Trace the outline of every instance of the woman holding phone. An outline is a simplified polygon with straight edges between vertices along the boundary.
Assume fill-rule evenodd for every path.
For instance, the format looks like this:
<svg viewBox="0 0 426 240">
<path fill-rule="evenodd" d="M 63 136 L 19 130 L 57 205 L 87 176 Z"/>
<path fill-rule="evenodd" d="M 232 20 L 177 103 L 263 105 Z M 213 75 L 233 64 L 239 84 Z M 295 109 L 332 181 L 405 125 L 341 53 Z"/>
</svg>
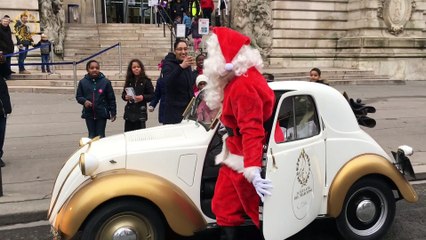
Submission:
<svg viewBox="0 0 426 240">
<path fill-rule="evenodd" d="M 174 45 L 174 52 L 170 52 L 164 59 L 161 73 L 165 86 L 165 97 L 164 124 L 174 124 L 182 122 L 182 115 L 186 107 L 194 95 L 193 87 L 195 83 L 195 78 L 192 73 L 192 67 L 195 63 L 194 57 L 189 55 L 187 42 L 183 40 L 177 40 Z"/>
</svg>

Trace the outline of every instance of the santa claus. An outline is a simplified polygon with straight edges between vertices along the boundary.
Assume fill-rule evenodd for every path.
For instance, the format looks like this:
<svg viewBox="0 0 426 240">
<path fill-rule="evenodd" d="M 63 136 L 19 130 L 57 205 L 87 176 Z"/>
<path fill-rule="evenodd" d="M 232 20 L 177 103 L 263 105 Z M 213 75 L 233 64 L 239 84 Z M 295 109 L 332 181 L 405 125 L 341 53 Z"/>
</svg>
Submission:
<svg viewBox="0 0 426 240">
<path fill-rule="evenodd" d="M 222 107 L 221 121 L 227 131 L 224 137 L 224 143 L 222 151 L 216 158 L 216 162 L 222 165 L 219 174 L 212 203 L 212 208 L 218 224 L 222 229 L 222 239 L 241 239 L 238 235 L 237 227 L 245 222 L 245 216 L 249 216 L 255 225 L 259 228 L 259 195 L 262 202 L 265 195 L 270 195 L 271 181 L 262 178 L 260 174 L 265 135 L 264 123 L 271 117 L 275 99 L 273 91 L 269 87 L 265 79 L 260 72 L 263 64 L 259 51 L 249 46 L 250 41 L 248 37 L 228 28 L 222 27 L 213 28 L 213 33 L 207 42 L 208 57 L 204 63 L 204 74 L 210 79 L 206 91 L 206 101 L 208 106 L 213 109 Z"/>
</svg>

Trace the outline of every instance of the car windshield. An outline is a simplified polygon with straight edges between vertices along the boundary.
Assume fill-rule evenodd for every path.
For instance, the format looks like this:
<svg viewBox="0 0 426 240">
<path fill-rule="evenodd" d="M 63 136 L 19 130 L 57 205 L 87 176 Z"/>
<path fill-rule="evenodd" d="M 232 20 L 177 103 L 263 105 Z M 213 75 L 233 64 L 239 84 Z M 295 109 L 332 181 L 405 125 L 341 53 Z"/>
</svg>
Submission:
<svg viewBox="0 0 426 240">
<path fill-rule="evenodd" d="M 201 91 L 197 96 L 193 98 L 191 102 L 188 105 L 184 113 L 184 118 L 189 120 L 193 120 L 203 126 L 208 130 L 212 128 L 214 128 L 215 124 L 220 116 L 220 112 L 218 108 L 213 110 L 209 108 L 204 100 L 204 96 L 205 92 Z"/>
</svg>

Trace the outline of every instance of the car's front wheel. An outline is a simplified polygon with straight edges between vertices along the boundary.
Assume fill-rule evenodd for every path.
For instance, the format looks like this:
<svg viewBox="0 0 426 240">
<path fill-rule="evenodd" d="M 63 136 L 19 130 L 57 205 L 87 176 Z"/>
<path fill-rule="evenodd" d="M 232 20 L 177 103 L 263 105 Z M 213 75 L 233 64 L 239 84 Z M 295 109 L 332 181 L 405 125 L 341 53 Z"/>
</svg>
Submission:
<svg viewBox="0 0 426 240">
<path fill-rule="evenodd" d="M 147 240 L 165 240 L 165 227 L 163 219 L 158 211 L 148 204 L 137 200 L 128 199 L 126 200 L 115 201 L 107 204 L 96 210 L 84 226 L 81 237 L 82 240 L 105 240 L 124 239 Z"/>
<path fill-rule="evenodd" d="M 387 232 L 393 221 L 395 214 L 395 199 L 392 191 L 385 182 L 375 178 L 364 178 L 355 183 L 350 189 L 346 196 L 342 211 L 336 221 L 339 232 L 346 239 L 367 240 L 380 239 Z"/>
</svg>

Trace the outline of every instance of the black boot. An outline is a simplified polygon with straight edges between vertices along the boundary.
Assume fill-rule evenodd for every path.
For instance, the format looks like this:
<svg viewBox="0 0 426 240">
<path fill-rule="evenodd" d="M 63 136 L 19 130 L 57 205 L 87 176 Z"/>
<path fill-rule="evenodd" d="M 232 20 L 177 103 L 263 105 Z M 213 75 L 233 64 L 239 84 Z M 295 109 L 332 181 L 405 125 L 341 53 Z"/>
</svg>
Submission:
<svg viewBox="0 0 426 240">
<path fill-rule="evenodd" d="M 238 238 L 238 227 L 221 227 L 221 236 L 220 240 L 242 240 Z"/>
</svg>

